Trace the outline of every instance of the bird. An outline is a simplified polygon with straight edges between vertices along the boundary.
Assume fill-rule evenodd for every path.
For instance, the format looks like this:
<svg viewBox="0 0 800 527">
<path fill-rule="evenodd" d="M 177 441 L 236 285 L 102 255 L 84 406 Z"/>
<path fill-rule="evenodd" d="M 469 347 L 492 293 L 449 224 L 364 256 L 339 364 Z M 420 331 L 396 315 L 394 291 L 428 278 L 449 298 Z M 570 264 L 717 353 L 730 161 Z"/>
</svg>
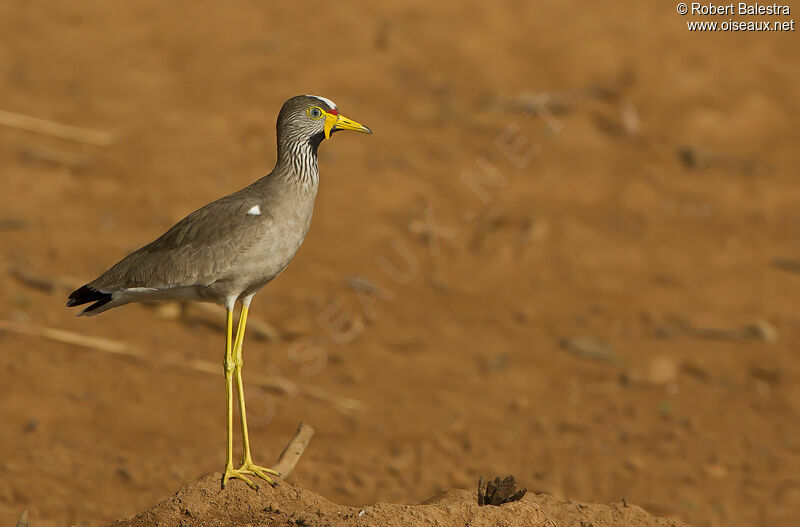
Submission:
<svg viewBox="0 0 800 527">
<path fill-rule="evenodd" d="M 233 479 L 239 479 L 255 490 L 259 487 L 250 479 L 260 478 L 273 486 L 278 483 L 269 476 L 281 476 L 274 470 L 253 463 L 248 432 L 242 378 L 242 349 L 249 307 L 255 294 L 286 268 L 303 242 L 309 229 L 319 184 L 318 147 L 335 132 L 347 130 L 372 134 L 369 128 L 340 114 L 335 103 L 328 98 L 314 95 L 298 95 L 287 100 L 279 112 L 276 125 L 277 159 L 273 171 L 246 187 L 210 203 L 186 216 L 158 238 L 135 251 L 112 266 L 98 277 L 69 294 L 67 307 L 89 304 L 78 316 L 93 316 L 129 303 L 171 300 L 211 302 L 224 306 L 226 313 L 226 337 L 223 370 L 225 381 L 227 428 L 226 462 L 222 480 L 222 489 Z M 233 388 L 237 390 L 243 449 L 242 465 L 235 469 L 233 462 Z M 238 301 L 241 305 L 235 337 L 233 332 L 234 310 Z"/>
</svg>

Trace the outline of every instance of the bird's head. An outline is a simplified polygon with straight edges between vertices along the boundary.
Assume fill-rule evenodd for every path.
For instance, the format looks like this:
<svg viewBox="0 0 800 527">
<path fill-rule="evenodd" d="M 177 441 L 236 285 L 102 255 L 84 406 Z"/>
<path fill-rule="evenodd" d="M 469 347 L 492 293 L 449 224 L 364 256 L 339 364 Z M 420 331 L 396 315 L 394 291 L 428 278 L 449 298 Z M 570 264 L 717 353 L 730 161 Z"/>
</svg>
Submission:
<svg viewBox="0 0 800 527">
<path fill-rule="evenodd" d="M 310 95 L 300 95 L 291 98 L 285 102 L 279 114 L 277 122 L 277 131 L 279 138 L 291 142 L 308 142 L 317 147 L 323 139 L 328 139 L 332 133 L 342 130 L 351 130 L 371 134 L 372 132 L 369 128 L 340 114 L 335 103 L 325 97 Z"/>
</svg>

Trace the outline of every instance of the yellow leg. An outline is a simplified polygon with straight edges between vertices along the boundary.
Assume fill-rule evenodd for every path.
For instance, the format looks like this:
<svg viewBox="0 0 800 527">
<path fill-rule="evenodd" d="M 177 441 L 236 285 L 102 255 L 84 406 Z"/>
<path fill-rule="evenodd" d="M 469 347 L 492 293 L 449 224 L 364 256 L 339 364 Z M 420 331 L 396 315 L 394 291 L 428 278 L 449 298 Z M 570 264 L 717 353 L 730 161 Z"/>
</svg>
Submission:
<svg viewBox="0 0 800 527">
<path fill-rule="evenodd" d="M 242 377 L 241 373 L 243 364 L 242 349 L 249 307 L 249 299 L 246 299 L 243 304 L 233 350 L 234 371 L 236 378 L 243 444 L 243 460 L 239 472 L 256 476 L 263 479 L 274 487 L 277 483 L 266 474 L 280 476 L 280 474 L 274 470 L 256 465 L 252 459 L 250 447 L 246 414 Z"/>
<path fill-rule="evenodd" d="M 223 365 L 225 378 L 227 430 L 226 461 L 225 472 L 223 478 L 222 487 L 224 488 L 231 478 L 237 478 L 242 480 L 252 488 L 257 488 L 255 484 L 240 471 L 233 469 L 233 381 L 234 365 L 232 343 L 233 313 L 232 309 L 228 309 L 226 315 L 226 347 Z"/>
</svg>

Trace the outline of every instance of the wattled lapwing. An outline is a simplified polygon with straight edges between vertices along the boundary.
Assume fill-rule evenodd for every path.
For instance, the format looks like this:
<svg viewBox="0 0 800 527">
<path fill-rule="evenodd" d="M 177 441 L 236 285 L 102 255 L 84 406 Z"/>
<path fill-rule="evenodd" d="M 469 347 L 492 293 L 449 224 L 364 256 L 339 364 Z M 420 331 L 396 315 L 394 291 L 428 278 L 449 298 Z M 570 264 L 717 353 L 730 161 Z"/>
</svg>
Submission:
<svg viewBox="0 0 800 527">
<path fill-rule="evenodd" d="M 302 243 L 309 228 L 319 180 L 317 154 L 318 146 L 334 132 L 345 129 L 372 134 L 370 129 L 339 114 L 337 106 L 325 97 L 300 95 L 286 101 L 277 118 L 277 162 L 272 172 L 243 189 L 206 205 L 181 220 L 160 237 L 121 260 L 96 279 L 73 292 L 66 303 L 68 307 L 91 303 L 80 315 L 92 316 L 131 302 L 166 300 L 192 300 L 218 303 L 226 308 L 226 340 L 224 366 L 227 406 L 227 457 L 222 487 L 232 478 L 238 478 L 257 488 L 247 475 L 257 476 L 274 485 L 268 474 L 279 475 L 276 471 L 253 464 L 249 442 L 242 381 L 242 347 L 249 306 L 254 295 L 285 269 Z M 240 468 L 233 467 L 233 388 L 234 376 L 238 393 L 243 444 L 243 460 Z M 234 307 L 238 299 L 242 305 L 235 340 L 232 336 Z"/>
</svg>

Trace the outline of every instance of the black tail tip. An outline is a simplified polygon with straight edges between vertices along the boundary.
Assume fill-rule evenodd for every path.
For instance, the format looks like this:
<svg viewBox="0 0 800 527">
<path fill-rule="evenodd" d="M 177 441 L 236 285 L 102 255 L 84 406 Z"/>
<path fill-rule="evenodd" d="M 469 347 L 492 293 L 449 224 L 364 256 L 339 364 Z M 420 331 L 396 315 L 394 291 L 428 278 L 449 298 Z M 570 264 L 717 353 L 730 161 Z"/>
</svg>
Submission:
<svg viewBox="0 0 800 527">
<path fill-rule="evenodd" d="M 91 302 L 95 302 L 81 313 L 88 313 L 111 301 L 112 297 L 112 293 L 104 293 L 95 289 L 87 284 L 72 292 L 69 296 L 66 305 L 68 307 L 72 307 L 77 306 Z"/>
<path fill-rule="evenodd" d="M 84 285 L 71 293 L 68 298 L 66 306 L 68 307 L 72 307 L 84 304 L 89 302 L 96 301 L 102 298 L 103 294 L 88 285 Z"/>
</svg>

